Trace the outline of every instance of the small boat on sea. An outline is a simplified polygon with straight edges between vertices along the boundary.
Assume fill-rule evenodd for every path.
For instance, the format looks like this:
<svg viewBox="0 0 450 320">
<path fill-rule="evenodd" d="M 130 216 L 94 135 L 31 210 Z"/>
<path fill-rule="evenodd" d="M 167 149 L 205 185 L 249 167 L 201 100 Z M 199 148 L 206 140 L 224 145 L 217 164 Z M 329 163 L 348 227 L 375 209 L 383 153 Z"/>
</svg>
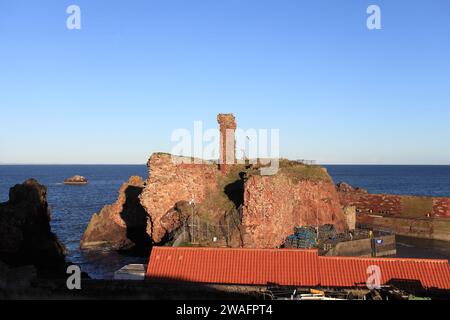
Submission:
<svg viewBox="0 0 450 320">
<path fill-rule="evenodd" d="M 74 176 L 65 180 L 64 179 L 64 184 L 73 185 L 84 185 L 88 183 L 88 181 L 85 177 L 77 175 L 75 176 Z"/>
</svg>

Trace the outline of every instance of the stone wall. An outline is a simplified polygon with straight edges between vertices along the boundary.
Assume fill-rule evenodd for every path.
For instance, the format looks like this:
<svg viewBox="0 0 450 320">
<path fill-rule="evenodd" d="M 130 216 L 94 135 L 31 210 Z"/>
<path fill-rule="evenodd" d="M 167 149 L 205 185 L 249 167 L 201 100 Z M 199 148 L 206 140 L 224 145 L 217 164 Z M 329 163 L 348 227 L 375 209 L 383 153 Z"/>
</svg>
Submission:
<svg viewBox="0 0 450 320">
<path fill-rule="evenodd" d="M 237 127 L 235 118 L 233 114 L 218 114 L 217 120 L 220 126 L 220 151 L 219 166 L 222 173 L 226 173 L 230 165 L 235 164 L 235 154 L 236 150 L 235 139 L 235 131 Z"/>
<path fill-rule="evenodd" d="M 362 257 L 372 257 L 372 246 L 371 241 L 373 240 L 369 239 L 361 239 L 357 240 L 340 242 L 332 249 L 325 254 L 327 256 L 344 256 L 349 257 L 353 256 Z M 376 257 L 395 256 L 397 252 L 396 249 L 396 242 L 395 235 L 387 235 L 383 236 L 376 237 L 377 240 L 381 240 L 384 242 L 380 245 L 376 245 Z"/>
<path fill-rule="evenodd" d="M 339 198 L 343 206 L 355 206 L 358 213 L 378 214 L 395 215 L 400 215 L 402 211 L 401 210 L 401 197 L 392 195 L 378 195 L 353 192 L 349 192 L 345 193 L 339 192 Z"/>
<path fill-rule="evenodd" d="M 356 207 L 354 206 L 345 206 L 343 209 L 346 223 L 348 230 L 352 231 L 356 229 Z"/>
<path fill-rule="evenodd" d="M 260 176 L 256 175 L 249 177 L 245 184 L 243 213 L 242 222 L 245 230 L 244 241 L 246 247 L 267 248 L 273 248 L 278 247 L 285 242 L 286 238 L 293 233 L 295 226 L 334 224 L 340 232 L 347 228 L 344 216 L 335 187 L 332 181 L 318 181 L 306 180 L 294 182 L 289 176 L 281 172 L 274 176 Z"/>
<path fill-rule="evenodd" d="M 426 197 L 398 195 L 376 194 L 370 194 L 366 191 L 362 189 L 356 189 L 344 183 L 337 185 L 338 194 L 340 201 L 343 206 L 355 206 L 357 211 L 357 222 L 375 229 L 384 230 L 389 230 L 399 235 L 420 238 L 450 241 L 450 198 Z"/>
<path fill-rule="evenodd" d="M 339 198 L 343 206 L 355 206 L 358 214 L 370 214 L 391 217 L 408 217 L 412 218 L 431 217 L 439 217 L 450 218 L 450 198 L 440 198 L 398 195 L 376 194 L 370 194 L 361 189 L 354 189 L 348 186 L 343 187 L 339 184 L 338 189 Z"/>
<path fill-rule="evenodd" d="M 160 243 L 165 237 L 165 236 L 179 226 L 164 223 L 163 217 L 173 211 L 174 206 L 179 202 L 194 200 L 195 204 L 203 202 L 208 192 L 214 191 L 217 186 L 217 179 L 219 172 L 216 164 L 206 163 L 199 164 L 193 163 L 194 159 L 179 157 L 175 157 L 169 154 L 157 153 L 151 156 L 148 162 L 148 178 L 144 189 L 140 197 L 140 202 L 150 217 L 147 233 L 152 236 L 154 243 Z"/>
<path fill-rule="evenodd" d="M 433 216 L 438 217 L 450 218 L 450 198 L 433 198 Z"/>
<path fill-rule="evenodd" d="M 358 217 L 358 221 L 363 224 L 369 225 L 376 230 L 388 230 L 398 235 L 406 236 L 410 237 L 428 239 L 447 241 L 450 241 L 450 219 L 446 218 L 413 218 L 391 217 L 387 217 L 368 215 L 363 214 Z"/>
</svg>

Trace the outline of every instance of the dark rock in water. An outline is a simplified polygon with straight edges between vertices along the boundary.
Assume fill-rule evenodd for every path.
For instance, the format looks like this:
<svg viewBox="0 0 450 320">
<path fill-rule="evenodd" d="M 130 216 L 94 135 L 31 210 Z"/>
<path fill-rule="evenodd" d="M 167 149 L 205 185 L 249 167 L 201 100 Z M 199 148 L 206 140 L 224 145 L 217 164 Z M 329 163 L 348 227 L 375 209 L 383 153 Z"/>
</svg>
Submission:
<svg viewBox="0 0 450 320">
<path fill-rule="evenodd" d="M 347 193 L 351 192 L 362 193 L 368 193 L 368 191 L 362 188 L 357 187 L 355 188 L 353 187 L 349 184 L 345 182 L 341 182 L 336 185 L 336 188 L 339 193 L 340 192 Z"/>
<path fill-rule="evenodd" d="M 139 201 L 139 197 L 144 187 L 144 183 L 141 177 L 133 176 L 128 182 L 123 184 L 120 189 L 118 198 L 114 204 L 103 207 L 99 214 L 94 214 L 81 240 L 80 245 L 82 249 L 101 247 L 108 247 L 121 250 L 130 249 L 134 247 L 142 248 L 148 255 L 148 250 L 151 245 L 151 240 L 147 232 L 150 221 L 147 213 Z"/>
<path fill-rule="evenodd" d="M 88 182 L 88 181 L 85 177 L 77 175 L 75 176 L 74 176 L 65 180 L 64 179 L 64 184 L 87 184 Z"/>
<path fill-rule="evenodd" d="M 56 277 L 64 274 L 66 249 L 58 240 L 55 234 L 51 233 L 50 222 L 51 217 L 47 201 L 47 188 L 39 183 L 34 179 L 30 179 L 21 184 L 19 184 L 11 188 L 9 194 L 9 201 L 0 204 L 0 260 L 12 267 L 32 265 L 36 268 L 39 276 L 46 277 Z"/>
<path fill-rule="evenodd" d="M 338 192 L 353 192 L 355 189 L 349 184 L 345 182 L 341 182 L 336 185 L 336 187 Z"/>
</svg>

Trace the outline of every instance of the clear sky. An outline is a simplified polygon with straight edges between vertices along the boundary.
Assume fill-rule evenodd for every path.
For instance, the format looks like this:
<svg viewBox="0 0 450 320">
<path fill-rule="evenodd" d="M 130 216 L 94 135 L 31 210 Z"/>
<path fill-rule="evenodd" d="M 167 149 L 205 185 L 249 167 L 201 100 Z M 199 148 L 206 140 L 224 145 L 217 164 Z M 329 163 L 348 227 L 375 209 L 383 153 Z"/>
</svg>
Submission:
<svg viewBox="0 0 450 320">
<path fill-rule="evenodd" d="M 192 129 L 194 120 L 202 120 L 207 128 L 216 128 L 216 113 L 233 111 L 241 128 L 279 128 L 282 157 L 314 159 L 322 163 L 416 164 L 450 164 L 450 1 L 446 0 L 341 0 L 160 0 L 156 1 L 48 0 L 36 1 L 0 0 L 0 163 L 145 163 L 151 152 L 172 150 L 171 133 L 178 128 Z M 382 30 L 367 30 L 367 8 L 372 3 L 381 7 Z M 66 7 L 76 3 L 81 9 L 81 30 L 68 30 Z"/>
</svg>

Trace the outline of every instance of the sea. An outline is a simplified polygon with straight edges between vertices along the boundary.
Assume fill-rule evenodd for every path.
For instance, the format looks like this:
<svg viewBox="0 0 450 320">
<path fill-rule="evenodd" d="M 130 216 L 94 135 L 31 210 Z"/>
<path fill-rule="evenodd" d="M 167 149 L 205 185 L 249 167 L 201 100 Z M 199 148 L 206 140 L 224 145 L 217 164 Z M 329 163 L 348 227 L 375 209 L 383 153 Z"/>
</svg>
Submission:
<svg viewBox="0 0 450 320">
<path fill-rule="evenodd" d="M 132 174 L 147 178 L 147 169 L 145 165 L 0 165 L 0 203 L 8 200 L 9 189 L 17 183 L 21 183 L 29 178 L 34 178 L 48 187 L 48 201 L 51 209 L 52 217 L 51 224 L 52 230 L 66 246 L 68 250 L 67 259 L 72 263 L 80 266 L 83 271 L 88 273 L 90 277 L 98 279 L 111 279 L 115 271 L 128 264 L 135 263 L 148 263 L 148 257 L 132 256 L 106 249 L 98 250 L 80 250 L 79 243 L 84 231 L 93 214 L 99 212 L 103 206 L 114 202 L 117 198 L 119 188 Z M 414 166 L 362 165 L 324 165 L 336 183 L 344 181 L 352 185 L 364 188 L 373 193 L 401 194 L 450 197 L 450 166 Z M 450 244 L 445 242 L 428 240 L 420 240 L 403 237 L 397 237 L 397 253 L 398 257 L 444 259 L 450 260 Z M 63 184 L 64 179 L 76 175 L 81 175 L 88 178 L 89 184 L 81 186 Z"/>
</svg>

